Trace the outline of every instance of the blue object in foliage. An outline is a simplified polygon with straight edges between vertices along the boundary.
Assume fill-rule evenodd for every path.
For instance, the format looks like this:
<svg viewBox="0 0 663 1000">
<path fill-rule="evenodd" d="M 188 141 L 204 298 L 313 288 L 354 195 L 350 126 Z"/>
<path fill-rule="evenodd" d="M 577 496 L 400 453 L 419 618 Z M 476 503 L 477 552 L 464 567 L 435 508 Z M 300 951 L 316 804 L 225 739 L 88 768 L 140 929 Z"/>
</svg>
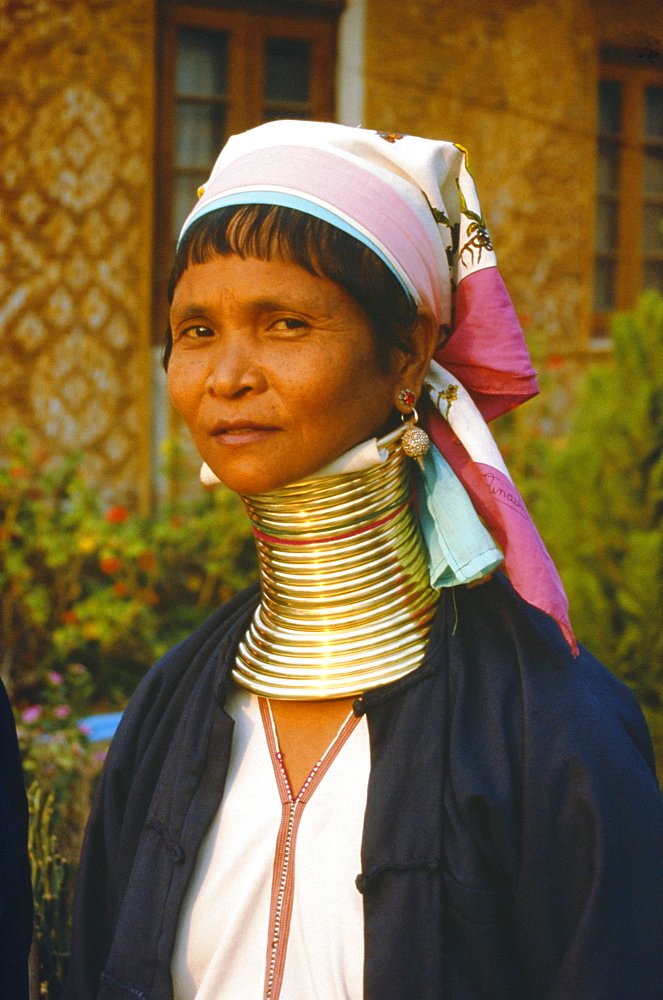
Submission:
<svg viewBox="0 0 663 1000">
<path fill-rule="evenodd" d="M 120 722 L 122 716 L 122 712 L 116 712 L 102 714 L 92 715 L 78 721 L 79 728 L 88 735 L 91 742 L 98 742 L 112 739 Z"/>
</svg>

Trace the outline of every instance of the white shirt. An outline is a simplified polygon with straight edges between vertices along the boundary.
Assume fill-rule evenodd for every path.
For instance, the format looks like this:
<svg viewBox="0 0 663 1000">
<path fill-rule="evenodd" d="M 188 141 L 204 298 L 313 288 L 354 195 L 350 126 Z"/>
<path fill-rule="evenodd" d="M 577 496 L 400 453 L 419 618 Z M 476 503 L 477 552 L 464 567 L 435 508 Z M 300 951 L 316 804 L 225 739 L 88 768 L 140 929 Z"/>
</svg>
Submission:
<svg viewBox="0 0 663 1000">
<path fill-rule="evenodd" d="M 236 723 L 227 781 L 221 805 L 202 844 L 182 908 L 171 966 L 175 1000 L 363 1000 L 363 900 L 354 883 L 361 869 L 360 852 L 370 761 L 368 729 L 365 717 L 348 719 L 296 798 L 290 792 L 278 756 L 278 745 L 267 702 L 238 687 L 232 690 L 226 707 Z"/>
</svg>

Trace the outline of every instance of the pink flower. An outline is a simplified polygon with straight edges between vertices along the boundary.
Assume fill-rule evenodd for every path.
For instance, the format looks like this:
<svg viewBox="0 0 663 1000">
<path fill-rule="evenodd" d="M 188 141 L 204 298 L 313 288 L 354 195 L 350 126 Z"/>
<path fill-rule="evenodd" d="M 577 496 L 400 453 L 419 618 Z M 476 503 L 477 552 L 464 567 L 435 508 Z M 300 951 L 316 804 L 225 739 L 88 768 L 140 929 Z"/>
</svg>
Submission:
<svg viewBox="0 0 663 1000">
<path fill-rule="evenodd" d="M 63 675 L 55 671 L 50 671 L 47 676 L 50 682 L 55 685 L 61 685 L 63 681 Z"/>
<path fill-rule="evenodd" d="M 78 728 L 83 735 L 90 736 L 92 732 L 92 728 L 90 725 L 83 723 L 79 723 Z"/>
<path fill-rule="evenodd" d="M 67 705 L 59 705 L 54 708 L 54 713 L 57 718 L 62 720 L 66 718 L 70 715 L 71 711 L 70 707 Z"/>
<path fill-rule="evenodd" d="M 42 708 L 38 705 L 33 705 L 24 710 L 22 717 L 23 721 L 27 723 L 31 723 L 37 720 L 42 715 Z"/>
</svg>

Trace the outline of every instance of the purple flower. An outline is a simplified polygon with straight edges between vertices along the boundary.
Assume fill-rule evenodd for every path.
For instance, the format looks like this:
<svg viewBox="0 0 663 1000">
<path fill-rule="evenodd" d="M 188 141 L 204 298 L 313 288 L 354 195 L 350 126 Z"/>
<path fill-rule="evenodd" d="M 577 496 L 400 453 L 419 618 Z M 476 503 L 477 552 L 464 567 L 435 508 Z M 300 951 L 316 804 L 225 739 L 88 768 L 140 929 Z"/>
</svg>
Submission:
<svg viewBox="0 0 663 1000">
<path fill-rule="evenodd" d="M 24 710 L 22 714 L 22 718 L 25 723 L 31 723 L 37 720 L 42 715 L 42 708 L 38 705 L 33 705 Z"/>
<path fill-rule="evenodd" d="M 66 718 L 70 715 L 71 711 L 69 706 L 65 704 L 56 706 L 54 710 L 54 714 L 57 718 L 62 720 Z"/>
<path fill-rule="evenodd" d="M 63 681 L 63 675 L 55 671 L 48 672 L 48 678 L 51 683 L 55 685 L 61 685 Z"/>
</svg>

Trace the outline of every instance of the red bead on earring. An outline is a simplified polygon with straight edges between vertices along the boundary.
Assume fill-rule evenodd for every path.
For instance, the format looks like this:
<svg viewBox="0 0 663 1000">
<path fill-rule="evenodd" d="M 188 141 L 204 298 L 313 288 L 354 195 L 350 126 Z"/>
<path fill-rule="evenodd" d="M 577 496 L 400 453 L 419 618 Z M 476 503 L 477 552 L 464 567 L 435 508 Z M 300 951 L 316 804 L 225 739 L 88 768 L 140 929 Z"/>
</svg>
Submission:
<svg viewBox="0 0 663 1000">
<path fill-rule="evenodd" d="M 399 394 L 399 401 L 404 405 L 409 407 L 413 407 L 416 400 L 415 393 L 408 389 L 402 389 Z"/>
</svg>

